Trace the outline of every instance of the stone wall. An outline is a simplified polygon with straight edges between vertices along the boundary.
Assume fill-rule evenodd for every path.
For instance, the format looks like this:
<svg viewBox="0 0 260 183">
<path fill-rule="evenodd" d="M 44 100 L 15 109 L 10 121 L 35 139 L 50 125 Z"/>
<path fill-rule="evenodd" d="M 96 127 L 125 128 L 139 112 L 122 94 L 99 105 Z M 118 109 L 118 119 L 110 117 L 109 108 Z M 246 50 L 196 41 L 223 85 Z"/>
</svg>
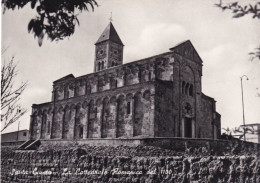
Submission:
<svg viewBox="0 0 260 183">
<path fill-rule="evenodd" d="M 80 96 L 68 99 L 33 106 L 33 113 L 31 117 L 31 137 L 34 139 L 38 138 L 43 139 L 76 139 L 99 138 L 133 137 L 143 135 L 150 136 L 154 136 L 153 128 L 154 118 L 154 86 L 156 81 L 151 81 L 149 82 L 136 84 L 112 90 L 103 91 L 102 93 L 94 93 L 90 95 Z"/>
<path fill-rule="evenodd" d="M 154 81 L 156 77 L 159 79 L 170 80 L 172 77 L 172 72 L 173 54 L 169 52 L 169 53 L 156 56 L 138 61 L 106 69 L 105 70 L 82 76 L 75 78 L 68 77 L 68 79 L 63 79 L 55 81 L 53 87 L 53 95 L 52 99 L 57 101 L 70 98 L 84 95 L 88 95 L 93 93 L 100 92 L 134 84 L 147 82 L 148 81 Z"/>
<path fill-rule="evenodd" d="M 201 91 L 202 61 L 189 41 L 169 52 L 141 60 L 110 68 L 97 72 L 75 78 L 73 75 L 69 75 L 54 82 L 52 102 L 37 105 L 33 105 L 31 120 L 30 134 L 32 139 L 76 139 L 99 138 L 108 138 L 144 136 L 184 137 L 201 138 L 220 138 L 220 117 L 215 110 L 215 103 L 214 99 L 205 96 Z M 161 82 L 158 86 L 154 86 L 159 82 Z"/>
<path fill-rule="evenodd" d="M 175 129 L 175 122 L 173 116 L 173 104 L 172 93 L 173 83 L 170 81 L 163 81 L 159 80 L 156 84 L 155 93 L 156 91 L 155 100 L 155 131 L 156 137 L 174 137 L 175 135 L 174 131 Z"/>
<path fill-rule="evenodd" d="M 2 149 L 1 174 L 1 182 L 51 182 L 55 183 L 78 182 L 116 182 L 121 183 L 132 182 L 141 183 L 164 182 L 227 182 L 247 182 L 258 183 L 260 180 L 260 159 L 256 152 L 251 151 L 251 154 L 243 154 L 237 155 L 230 153 L 223 156 L 214 156 L 210 155 L 205 151 L 201 151 L 199 154 L 187 152 L 180 152 L 153 147 L 141 146 L 134 147 L 120 146 L 116 147 L 102 146 L 97 147 L 93 146 L 83 146 L 71 145 L 63 147 L 59 146 L 43 148 L 38 151 L 16 151 L 9 149 Z"/>
</svg>

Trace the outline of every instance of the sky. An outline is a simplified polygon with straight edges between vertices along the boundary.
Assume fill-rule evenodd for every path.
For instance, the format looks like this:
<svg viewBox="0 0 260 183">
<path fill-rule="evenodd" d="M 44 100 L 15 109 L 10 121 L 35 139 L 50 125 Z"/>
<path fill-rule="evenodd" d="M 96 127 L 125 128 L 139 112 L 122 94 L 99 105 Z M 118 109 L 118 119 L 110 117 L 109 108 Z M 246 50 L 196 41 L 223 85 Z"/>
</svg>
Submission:
<svg viewBox="0 0 260 183">
<path fill-rule="evenodd" d="M 130 0 L 97 0 L 99 7 L 95 8 L 94 12 L 84 12 L 78 16 L 80 23 L 71 37 L 62 41 L 51 42 L 45 38 L 40 48 L 33 34 L 28 33 L 27 26 L 31 18 L 36 17 L 36 12 L 28 5 L 21 10 L 7 11 L 2 15 L 2 47 L 9 47 L 1 60 L 9 60 L 13 55 L 18 63 L 19 73 L 16 80 L 17 84 L 27 80 L 29 84 L 23 94 L 20 103 L 29 110 L 20 120 L 20 129 L 29 129 L 31 109 L 32 104 L 39 104 L 51 101 L 52 82 L 71 73 L 76 77 L 93 72 L 95 43 L 109 22 L 110 12 L 112 12 L 113 24 L 124 44 L 124 63 L 126 63 L 165 52 L 170 48 L 183 41 L 190 40 L 199 54 L 203 61 L 202 92 L 216 100 L 216 109 L 221 114 L 222 128 L 228 127 L 233 128 L 243 124 L 240 76 L 248 75 L 249 81 L 243 79 L 246 123 L 260 123 L 260 97 L 256 97 L 258 91 L 260 94 L 260 60 L 251 61 L 248 53 L 253 51 L 259 44 L 260 36 L 259 32 L 260 28 L 259 20 L 255 19 L 250 15 L 237 19 L 232 18 L 231 12 L 224 12 L 213 5 L 219 1 L 205 0 Z M 18 129 L 18 121 L 2 132 L 6 133 Z"/>
</svg>

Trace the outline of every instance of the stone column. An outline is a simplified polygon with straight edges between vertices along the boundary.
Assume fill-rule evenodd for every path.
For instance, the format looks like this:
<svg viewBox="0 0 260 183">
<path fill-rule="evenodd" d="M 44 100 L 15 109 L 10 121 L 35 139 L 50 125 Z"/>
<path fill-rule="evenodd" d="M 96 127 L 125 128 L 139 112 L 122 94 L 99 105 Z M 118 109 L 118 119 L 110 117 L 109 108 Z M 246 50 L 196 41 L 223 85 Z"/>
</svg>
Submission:
<svg viewBox="0 0 260 183">
<path fill-rule="evenodd" d="M 44 111 L 42 115 L 42 120 L 40 121 L 42 121 L 41 125 L 40 136 L 41 139 L 45 139 L 46 133 L 46 114 Z"/>
<path fill-rule="evenodd" d="M 132 125 L 131 137 L 134 137 L 134 133 L 135 119 L 135 106 L 134 108 L 135 104 L 135 97 L 134 95 L 130 102 L 131 106 L 131 112 L 129 113 L 133 116 L 131 116 L 132 120 L 131 119 L 132 123 L 131 125 Z"/>
<path fill-rule="evenodd" d="M 193 118 L 192 120 L 192 138 L 196 138 L 195 124 L 195 120 Z"/>
<path fill-rule="evenodd" d="M 60 125 L 58 126 L 60 126 L 60 130 L 58 134 L 58 138 L 61 139 L 62 139 L 63 126 L 65 117 L 65 109 L 62 109 L 60 112 L 60 120 L 59 121 Z"/>
<path fill-rule="evenodd" d="M 185 121 L 185 119 L 183 116 L 181 119 L 181 137 L 185 137 L 185 123 L 184 125 Z"/>
<path fill-rule="evenodd" d="M 152 81 L 155 80 L 155 72 L 154 74 L 155 71 L 154 66 L 155 68 L 154 64 L 150 64 L 149 66 L 149 70 L 151 78 L 150 78 Z"/>
<path fill-rule="evenodd" d="M 69 125 L 69 129 L 68 136 L 67 134 L 68 139 L 73 140 L 74 138 L 74 133 L 75 121 L 76 113 L 76 109 L 75 105 L 72 105 L 70 109 L 70 114 Z"/>
<path fill-rule="evenodd" d="M 121 87 L 125 85 L 124 78 L 125 80 L 124 76 L 125 74 L 123 70 L 119 70 L 117 76 L 117 87 Z"/>
<path fill-rule="evenodd" d="M 75 95 L 74 94 L 75 88 L 74 84 L 70 84 L 68 88 L 69 94 L 68 98 L 74 97 Z"/>
<path fill-rule="evenodd" d="M 85 80 L 81 80 L 79 86 L 79 96 L 85 95 L 86 93 L 85 94 L 86 88 L 86 84 Z"/>
<path fill-rule="evenodd" d="M 113 103 L 114 107 L 113 105 L 114 109 L 114 113 L 115 111 L 114 117 L 115 115 L 114 122 L 114 129 L 113 138 L 116 138 L 117 136 L 117 118 L 118 110 L 117 112 L 118 107 L 118 103 L 116 102 Z"/>
<path fill-rule="evenodd" d="M 149 132 L 152 137 L 156 136 L 155 135 L 155 118 L 154 120 L 155 106 L 154 96 L 153 93 L 150 97 L 150 102 L 151 110 L 149 115 L 150 121 L 150 132 Z"/>
<path fill-rule="evenodd" d="M 91 78 L 90 81 L 91 89 L 91 93 L 93 93 L 97 92 L 97 85 L 98 81 L 97 78 Z"/>
<path fill-rule="evenodd" d="M 64 112 L 62 107 L 59 107 L 59 109 L 54 110 L 54 114 L 55 116 L 53 117 L 52 128 L 52 138 L 57 139 L 61 139 L 62 137 L 62 128 L 63 118 Z"/>
<path fill-rule="evenodd" d="M 30 123 L 29 132 L 30 136 L 29 139 L 33 139 L 34 137 L 33 138 L 33 133 L 34 119 L 34 115 L 30 115 Z"/>
<path fill-rule="evenodd" d="M 88 115 L 89 110 L 87 104 L 83 104 L 84 113 L 83 118 L 83 139 L 87 139 L 88 135 L 88 117 L 89 113 Z"/>
<path fill-rule="evenodd" d="M 37 114 L 36 118 L 37 130 L 36 138 L 39 139 L 41 138 L 41 134 L 42 120 L 42 113 L 38 114 Z"/>
<path fill-rule="evenodd" d="M 103 117 L 103 101 L 101 104 L 96 106 L 97 107 L 96 111 L 97 110 L 96 122 L 97 122 L 98 127 L 97 131 L 99 132 L 98 137 L 98 138 L 102 138 L 102 123 L 103 119 L 102 121 Z"/>
<path fill-rule="evenodd" d="M 110 76 L 109 75 L 105 75 L 104 78 L 104 80 L 103 91 L 111 89 L 110 82 Z"/>
</svg>

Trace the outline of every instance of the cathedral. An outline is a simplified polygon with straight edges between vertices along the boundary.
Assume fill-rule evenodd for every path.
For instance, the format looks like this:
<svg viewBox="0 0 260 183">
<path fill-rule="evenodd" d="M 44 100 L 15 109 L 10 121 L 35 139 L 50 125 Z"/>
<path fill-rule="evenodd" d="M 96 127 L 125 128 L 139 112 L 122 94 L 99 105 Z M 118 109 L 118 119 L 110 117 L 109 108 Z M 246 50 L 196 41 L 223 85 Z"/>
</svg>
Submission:
<svg viewBox="0 0 260 183">
<path fill-rule="evenodd" d="M 129 63 L 123 65 L 123 53 L 124 45 L 111 22 L 110 22 L 95 44 L 94 73 L 76 77 L 72 73 L 53 82 L 52 98 L 50 102 L 33 105 L 30 126 L 30 140 L 45 139 L 59 139 L 66 140 L 102 138 L 122 138 L 169 137 L 202 138 L 219 139 L 221 131 L 220 114 L 216 112 L 216 101 L 212 98 L 204 94 L 201 89 L 202 65 L 202 60 L 189 40 L 183 42 L 172 48 L 167 52 L 147 58 Z"/>
</svg>

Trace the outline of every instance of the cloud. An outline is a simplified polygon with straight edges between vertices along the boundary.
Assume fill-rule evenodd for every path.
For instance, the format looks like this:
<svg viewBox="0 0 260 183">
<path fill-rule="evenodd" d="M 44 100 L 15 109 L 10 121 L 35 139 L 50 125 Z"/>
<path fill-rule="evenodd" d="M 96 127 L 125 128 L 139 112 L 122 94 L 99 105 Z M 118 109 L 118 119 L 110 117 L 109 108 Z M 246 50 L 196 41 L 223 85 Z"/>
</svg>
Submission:
<svg viewBox="0 0 260 183">
<path fill-rule="evenodd" d="M 165 52 L 166 52 L 172 47 L 180 42 L 184 41 L 188 37 L 185 35 L 187 35 L 186 31 L 184 27 L 178 24 L 172 24 L 161 23 L 157 24 L 152 24 L 145 26 L 145 27 L 140 34 L 136 39 L 136 43 L 135 41 L 134 44 L 128 46 L 126 54 L 127 61 L 131 61 L 158 54 Z"/>
<path fill-rule="evenodd" d="M 241 91 L 241 85 L 240 78 L 242 75 L 246 75 L 250 78 L 248 81 L 244 81 L 244 88 L 245 110 L 246 117 L 248 123 L 254 123 L 258 121 L 254 121 L 260 118 L 258 111 L 260 107 L 260 98 L 256 99 L 256 89 L 260 82 L 260 77 L 255 77 L 260 75 L 260 63 L 253 63 L 249 61 L 249 57 L 247 53 L 251 50 L 252 46 L 244 45 L 239 45 L 235 43 L 231 42 L 227 42 L 224 44 L 220 44 L 216 46 L 210 50 L 201 52 L 201 57 L 203 58 L 204 64 L 203 68 L 204 74 L 202 86 L 203 86 L 203 91 L 208 95 L 214 97 L 217 101 L 217 107 L 218 111 L 222 116 L 222 127 L 228 127 L 226 126 L 233 127 L 238 126 L 242 124 L 242 114 Z"/>
</svg>

